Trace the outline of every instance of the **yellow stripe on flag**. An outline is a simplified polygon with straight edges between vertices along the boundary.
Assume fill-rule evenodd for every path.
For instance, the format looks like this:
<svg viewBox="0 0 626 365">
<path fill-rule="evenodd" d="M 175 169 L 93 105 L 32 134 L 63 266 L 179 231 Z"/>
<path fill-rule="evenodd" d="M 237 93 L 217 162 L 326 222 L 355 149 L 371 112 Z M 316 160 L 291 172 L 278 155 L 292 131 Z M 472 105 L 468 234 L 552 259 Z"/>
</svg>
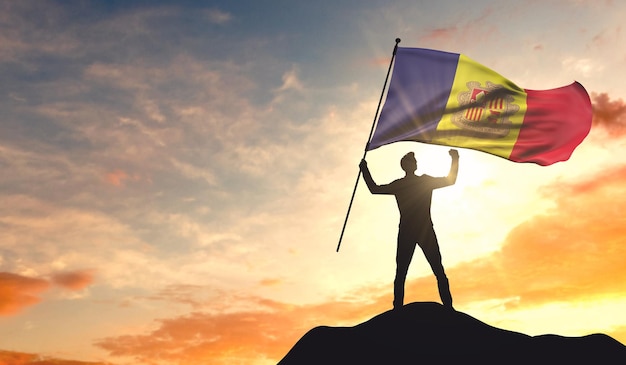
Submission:
<svg viewBox="0 0 626 365">
<path fill-rule="evenodd" d="M 432 142 L 437 144 L 450 145 L 480 150 L 503 157 L 508 158 L 517 140 L 526 110 L 526 94 L 524 90 L 492 70 L 472 60 L 464 55 L 460 55 L 454 81 L 444 114 L 437 127 L 437 132 Z"/>
</svg>

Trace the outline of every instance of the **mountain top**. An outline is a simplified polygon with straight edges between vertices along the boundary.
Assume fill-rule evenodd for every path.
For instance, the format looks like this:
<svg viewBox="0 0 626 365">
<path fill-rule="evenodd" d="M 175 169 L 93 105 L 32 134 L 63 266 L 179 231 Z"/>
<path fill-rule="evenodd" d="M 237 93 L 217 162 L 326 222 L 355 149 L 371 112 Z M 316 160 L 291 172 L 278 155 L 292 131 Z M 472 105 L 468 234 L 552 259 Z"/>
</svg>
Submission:
<svg viewBox="0 0 626 365">
<path fill-rule="evenodd" d="M 595 334 L 579 337 L 568 337 L 552 335 L 531 336 L 490 326 L 464 313 L 448 309 L 440 304 L 432 302 L 418 302 L 405 305 L 402 309 L 387 311 L 353 327 L 337 327 L 321 326 L 310 329 L 277 365 L 330 364 L 417 364 L 430 362 L 440 364 L 464 363 L 497 364 L 525 363 L 540 364 L 592 364 L 607 363 L 626 364 L 626 346 L 606 334 Z"/>
</svg>

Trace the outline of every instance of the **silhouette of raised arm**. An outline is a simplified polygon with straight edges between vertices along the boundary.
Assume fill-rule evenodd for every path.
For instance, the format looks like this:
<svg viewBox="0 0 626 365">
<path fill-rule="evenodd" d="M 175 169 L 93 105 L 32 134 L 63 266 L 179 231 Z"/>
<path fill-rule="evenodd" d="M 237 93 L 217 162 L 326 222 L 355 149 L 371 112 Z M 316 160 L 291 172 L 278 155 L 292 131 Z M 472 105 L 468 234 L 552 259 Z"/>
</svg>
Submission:
<svg viewBox="0 0 626 365">
<path fill-rule="evenodd" d="M 359 166 L 363 175 L 364 180 L 369 190 L 373 194 L 393 194 L 394 192 L 386 188 L 389 185 L 377 185 L 373 179 L 367 165 L 367 163 L 364 159 L 360 162 Z"/>
<path fill-rule="evenodd" d="M 449 153 L 452 159 L 452 161 L 448 175 L 447 174 L 446 178 L 451 186 L 452 185 L 455 184 L 457 178 L 459 166 L 459 154 L 457 150 L 455 149 L 450 149 Z"/>
</svg>

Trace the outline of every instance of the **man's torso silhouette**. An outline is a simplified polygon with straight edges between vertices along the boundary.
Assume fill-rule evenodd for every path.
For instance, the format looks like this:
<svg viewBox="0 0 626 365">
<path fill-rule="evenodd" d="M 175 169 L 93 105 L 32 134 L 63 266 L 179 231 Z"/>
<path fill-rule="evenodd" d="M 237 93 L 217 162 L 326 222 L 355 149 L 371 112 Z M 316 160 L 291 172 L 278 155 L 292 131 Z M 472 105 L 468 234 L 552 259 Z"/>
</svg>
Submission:
<svg viewBox="0 0 626 365">
<path fill-rule="evenodd" d="M 400 228 L 404 230 L 415 230 L 422 226 L 432 225 L 431 214 L 431 210 L 432 193 L 434 189 L 450 185 L 446 177 L 437 178 L 426 175 L 419 176 L 413 175 L 408 175 L 389 184 L 379 186 L 387 194 L 394 194 L 400 214 Z"/>
</svg>

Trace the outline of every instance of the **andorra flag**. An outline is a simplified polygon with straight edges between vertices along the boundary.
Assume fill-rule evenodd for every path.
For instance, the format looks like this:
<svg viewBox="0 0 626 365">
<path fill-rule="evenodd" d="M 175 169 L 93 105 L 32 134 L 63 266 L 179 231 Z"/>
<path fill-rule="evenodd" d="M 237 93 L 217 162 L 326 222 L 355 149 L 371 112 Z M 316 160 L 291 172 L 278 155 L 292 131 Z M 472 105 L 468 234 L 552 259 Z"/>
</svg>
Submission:
<svg viewBox="0 0 626 365">
<path fill-rule="evenodd" d="M 545 90 L 529 90 L 521 88 L 497 73 L 463 55 L 427 49 L 398 47 L 391 81 L 385 102 L 367 150 L 371 150 L 390 143 L 401 141 L 414 141 L 479 150 L 517 162 L 532 162 L 541 165 L 548 165 L 568 159 L 574 150 L 588 134 L 591 127 L 592 109 L 589 96 L 583 86 L 577 82 L 560 88 Z"/>
</svg>

